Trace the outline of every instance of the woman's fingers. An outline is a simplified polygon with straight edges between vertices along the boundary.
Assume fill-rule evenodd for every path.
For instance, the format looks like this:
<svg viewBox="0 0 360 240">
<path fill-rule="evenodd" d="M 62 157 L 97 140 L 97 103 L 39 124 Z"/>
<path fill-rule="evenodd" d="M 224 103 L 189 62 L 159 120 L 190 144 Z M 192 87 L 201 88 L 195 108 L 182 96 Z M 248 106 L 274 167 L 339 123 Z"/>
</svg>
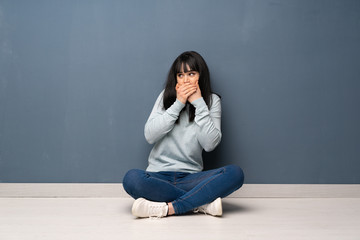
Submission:
<svg viewBox="0 0 360 240">
<path fill-rule="evenodd" d="M 194 86 L 187 88 L 182 91 L 185 93 L 191 92 L 195 90 L 195 92 L 197 88 Z"/>
<path fill-rule="evenodd" d="M 186 92 L 190 90 L 191 92 L 192 89 L 196 89 L 197 87 L 195 85 L 189 84 L 185 84 L 187 85 L 182 85 L 179 87 L 179 91 L 180 90 L 184 92 Z"/>
<path fill-rule="evenodd" d="M 189 99 L 187 98 L 196 92 L 196 89 L 191 89 L 193 90 L 189 90 L 184 93 L 184 94 L 186 98 L 187 99 Z"/>
<path fill-rule="evenodd" d="M 178 83 L 175 88 L 177 93 L 177 97 L 181 102 L 186 103 L 189 97 L 197 91 L 197 86 L 193 84 L 188 83 L 180 85 Z"/>
</svg>

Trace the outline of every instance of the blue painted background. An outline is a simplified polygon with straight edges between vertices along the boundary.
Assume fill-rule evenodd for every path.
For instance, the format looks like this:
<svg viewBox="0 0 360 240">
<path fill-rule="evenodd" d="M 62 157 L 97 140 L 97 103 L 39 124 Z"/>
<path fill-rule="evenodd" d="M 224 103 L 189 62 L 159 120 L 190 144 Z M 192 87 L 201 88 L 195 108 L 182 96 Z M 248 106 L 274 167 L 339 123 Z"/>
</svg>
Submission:
<svg viewBox="0 0 360 240">
<path fill-rule="evenodd" d="M 244 169 L 247 183 L 360 183 L 360 0 L 224 0 L 135 1 L 47 0 L 40 1 L 0 0 L 0 182 L 121 182 L 125 172 L 131 168 L 145 168 L 150 148 L 143 137 L 143 128 L 157 96 L 161 90 L 171 63 L 182 51 L 195 50 L 202 54 L 210 68 L 214 90 L 222 96 L 223 112 L 223 141 L 215 151 L 204 155 L 207 169 L 233 163 L 238 164 Z"/>
</svg>

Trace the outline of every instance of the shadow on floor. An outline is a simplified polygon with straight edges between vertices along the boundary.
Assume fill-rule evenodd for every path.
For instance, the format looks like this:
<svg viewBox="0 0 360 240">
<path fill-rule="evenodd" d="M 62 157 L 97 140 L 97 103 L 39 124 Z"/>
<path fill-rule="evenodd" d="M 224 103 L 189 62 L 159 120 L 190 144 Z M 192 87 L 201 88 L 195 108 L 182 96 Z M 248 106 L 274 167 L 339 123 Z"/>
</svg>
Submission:
<svg viewBox="0 0 360 240">
<path fill-rule="evenodd" d="M 252 211 L 253 209 L 246 205 L 241 203 L 242 202 L 237 203 L 229 202 L 225 200 L 223 200 L 222 203 L 223 213 L 228 213 L 241 212 L 245 212 Z"/>
</svg>

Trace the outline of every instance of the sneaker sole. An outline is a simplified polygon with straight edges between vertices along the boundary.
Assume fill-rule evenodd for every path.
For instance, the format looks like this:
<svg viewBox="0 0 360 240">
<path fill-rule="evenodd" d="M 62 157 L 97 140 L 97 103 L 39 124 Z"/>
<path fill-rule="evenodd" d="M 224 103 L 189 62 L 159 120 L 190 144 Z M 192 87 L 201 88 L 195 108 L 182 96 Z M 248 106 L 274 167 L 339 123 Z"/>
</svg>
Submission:
<svg viewBox="0 0 360 240">
<path fill-rule="evenodd" d="M 215 214 L 212 215 L 215 216 L 222 216 L 223 211 L 222 210 L 222 201 L 220 197 L 215 200 L 216 204 L 218 204 L 220 206 L 218 210 Z"/>
</svg>

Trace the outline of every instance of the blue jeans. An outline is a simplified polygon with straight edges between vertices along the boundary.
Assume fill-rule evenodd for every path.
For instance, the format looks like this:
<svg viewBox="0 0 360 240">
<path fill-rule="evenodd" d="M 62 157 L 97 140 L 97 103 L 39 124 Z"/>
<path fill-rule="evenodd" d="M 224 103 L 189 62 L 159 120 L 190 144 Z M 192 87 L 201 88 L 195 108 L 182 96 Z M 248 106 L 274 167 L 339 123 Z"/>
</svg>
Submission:
<svg viewBox="0 0 360 240">
<path fill-rule="evenodd" d="M 219 197 L 224 198 L 241 187 L 244 181 L 244 175 L 242 169 L 235 165 L 229 165 L 221 168 L 195 173 L 173 172 L 149 172 L 137 169 L 133 169 L 127 172 L 123 180 L 123 186 L 126 192 L 135 199 L 142 197 L 150 201 L 163 202 L 171 202 L 174 208 L 176 214 L 183 214 L 192 210 L 200 206 L 211 202 Z"/>
</svg>

